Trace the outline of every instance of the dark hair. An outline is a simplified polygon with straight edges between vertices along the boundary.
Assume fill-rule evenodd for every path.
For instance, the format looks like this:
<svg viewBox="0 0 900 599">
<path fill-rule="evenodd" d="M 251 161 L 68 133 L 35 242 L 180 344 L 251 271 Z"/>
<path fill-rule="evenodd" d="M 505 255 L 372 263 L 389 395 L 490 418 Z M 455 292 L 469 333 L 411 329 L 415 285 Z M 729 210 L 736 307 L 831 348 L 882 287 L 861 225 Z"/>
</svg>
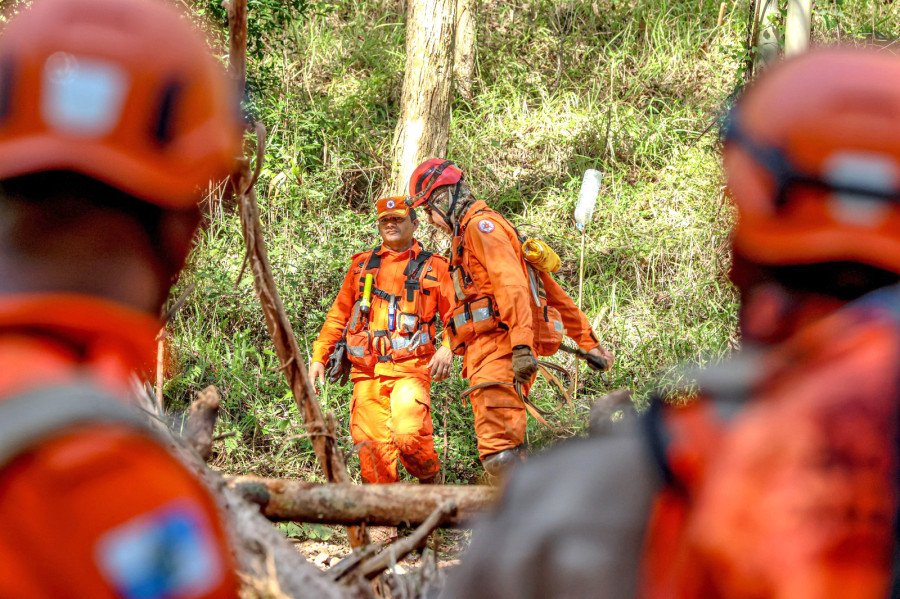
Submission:
<svg viewBox="0 0 900 599">
<path fill-rule="evenodd" d="M 150 245 L 173 275 L 182 267 L 184 256 L 171 255 L 163 233 L 164 221 L 173 211 L 142 200 L 100 181 L 81 174 L 69 171 L 46 171 L 0 181 L 0 210 L 5 203 L 7 209 L 15 210 L 16 204 L 35 216 L 30 218 L 31 235 L 23 231 L 20 239 L 24 244 L 40 243 L 40 236 L 32 234 L 34 230 L 44 231 L 48 234 L 62 230 L 86 215 L 96 210 L 113 210 L 128 217 L 143 230 Z M 198 211 L 195 207 L 183 212 Z"/>
<path fill-rule="evenodd" d="M 410 208 L 409 211 L 410 221 L 414 222 L 418 221 L 418 216 L 414 208 Z"/>
</svg>

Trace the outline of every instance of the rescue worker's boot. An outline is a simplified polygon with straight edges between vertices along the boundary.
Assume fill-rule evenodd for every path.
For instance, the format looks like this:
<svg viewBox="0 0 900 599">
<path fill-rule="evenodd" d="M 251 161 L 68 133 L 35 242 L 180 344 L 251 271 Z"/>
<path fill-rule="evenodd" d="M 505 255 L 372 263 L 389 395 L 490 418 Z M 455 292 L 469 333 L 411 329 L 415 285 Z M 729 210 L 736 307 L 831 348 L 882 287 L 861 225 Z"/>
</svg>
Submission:
<svg viewBox="0 0 900 599">
<path fill-rule="evenodd" d="M 500 479 L 506 476 L 510 469 L 524 460 L 527 455 L 527 447 L 523 444 L 516 447 L 504 450 L 484 457 L 481 461 L 485 471 L 491 479 Z"/>
</svg>

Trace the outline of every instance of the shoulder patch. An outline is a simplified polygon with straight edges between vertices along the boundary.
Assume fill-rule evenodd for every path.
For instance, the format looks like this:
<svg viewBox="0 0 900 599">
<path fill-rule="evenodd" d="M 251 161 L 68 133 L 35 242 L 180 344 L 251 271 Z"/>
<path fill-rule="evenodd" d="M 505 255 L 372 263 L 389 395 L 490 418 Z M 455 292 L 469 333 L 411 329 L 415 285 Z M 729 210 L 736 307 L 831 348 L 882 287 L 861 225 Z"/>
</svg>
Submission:
<svg viewBox="0 0 900 599">
<path fill-rule="evenodd" d="M 486 233 L 491 233 L 495 228 L 495 224 L 491 221 L 487 219 L 481 219 L 478 224 L 478 228 L 481 232 Z"/>
<path fill-rule="evenodd" d="M 221 580 L 223 568 L 215 548 L 215 539 L 198 507 L 185 501 L 176 501 L 147 514 L 140 515 L 106 532 L 95 547 L 95 557 L 101 571 L 121 597 L 129 599 L 162 599 L 166 597 L 203 595 L 213 590 Z"/>
</svg>

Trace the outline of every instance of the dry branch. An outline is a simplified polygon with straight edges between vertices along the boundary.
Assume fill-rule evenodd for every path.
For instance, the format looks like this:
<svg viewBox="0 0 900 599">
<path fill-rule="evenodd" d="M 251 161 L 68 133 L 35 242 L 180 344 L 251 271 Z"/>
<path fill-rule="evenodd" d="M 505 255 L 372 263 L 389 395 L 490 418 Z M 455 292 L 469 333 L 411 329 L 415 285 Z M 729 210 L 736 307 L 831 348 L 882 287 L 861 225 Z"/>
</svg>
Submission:
<svg viewBox="0 0 900 599">
<path fill-rule="evenodd" d="M 190 445 L 205 462 L 210 455 L 214 438 L 213 434 L 221 400 L 221 396 L 215 386 L 211 385 L 199 393 L 197 397 L 190 407 L 188 414 L 184 436 Z"/>
<path fill-rule="evenodd" d="M 451 501 L 446 501 L 439 506 L 428 517 L 412 534 L 397 541 L 387 547 L 378 554 L 362 563 L 358 569 L 359 575 L 371 580 L 416 549 L 424 546 L 428 537 L 442 522 L 452 518 L 456 511 L 456 505 Z"/>
<path fill-rule="evenodd" d="M 387 485 L 322 484 L 280 479 L 271 479 L 243 476 L 231 478 L 228 484 L 246 499 L 260 506 L 263 514 L 270 519 L 331 524 L 361 523 L 390 526 L 419 524 L 426 521 L 437 508 L 449 500 L 457 507 L 454 513 L 446 516 L 438 522 L 439 527 L 462 527 L 474 516 L 489 509 L 499 497 L 499 489 L 491 486 L 421 485 L 400 483 Z"/>
<path fill-rule="evenodd" d="M 316 455 L 327 480 L 331 482 L 350 482 L 343 456 L 334 441 L 334 436 L 319 405 L 317 396 L 308 379 L 304 361 L 275 283 L 268 258 L 258 212 L 254 185 L 262 164 L 265 131 L 261 124 L 256 123 L 256 172 L 251 174 L 249 162 L 244 159 L 231 180 L 238 202 L 246 253 L 253 274 L 255 287 L 262 307 L 268 332 L 273 342 L 283 370 L 305 424 L 311 435 L 311 441 Z M 244 87 L 246 76 L 247 12 L 246 0 L 231 0 L 226 2 L 230 27 L 230 65 L 232 76 Z M 351 526 L 347 531 L 351 546 L 356 547 L 367 543 L 365 532 Z M 315 430 L 333 434 L 312 434 Z"/>
</svg>

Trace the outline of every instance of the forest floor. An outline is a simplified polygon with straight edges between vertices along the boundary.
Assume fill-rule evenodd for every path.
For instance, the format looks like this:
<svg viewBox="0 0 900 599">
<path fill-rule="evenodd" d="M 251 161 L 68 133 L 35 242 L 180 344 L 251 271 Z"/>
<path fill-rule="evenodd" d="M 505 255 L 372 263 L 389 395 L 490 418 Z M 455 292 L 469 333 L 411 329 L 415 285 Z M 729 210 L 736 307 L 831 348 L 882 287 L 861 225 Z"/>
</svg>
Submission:
<svg viewBox="0 0 900 599">
<path fill-rule="evenodd" d="M 328 540 L 294 540 L 295 548 L 311 563 L 322 570 L 327 570 L 334 566 L 351 553 L 351 549 L 343 538 L 334 537 Z M 458 565 L 460 556 L 467 547 L 470 533 L 464 530 L 442 529 L 435 532 L 429 539 L 428 547 L 436 557 L 436 563 L 439 570 L 444 571 Z M 415 552 L 398 561 L 397 574 L 403 574 L 407 571 L 418 569 L 425 565 L 424 561 L 430 558 L 429 552 Z"/>
</svg>

